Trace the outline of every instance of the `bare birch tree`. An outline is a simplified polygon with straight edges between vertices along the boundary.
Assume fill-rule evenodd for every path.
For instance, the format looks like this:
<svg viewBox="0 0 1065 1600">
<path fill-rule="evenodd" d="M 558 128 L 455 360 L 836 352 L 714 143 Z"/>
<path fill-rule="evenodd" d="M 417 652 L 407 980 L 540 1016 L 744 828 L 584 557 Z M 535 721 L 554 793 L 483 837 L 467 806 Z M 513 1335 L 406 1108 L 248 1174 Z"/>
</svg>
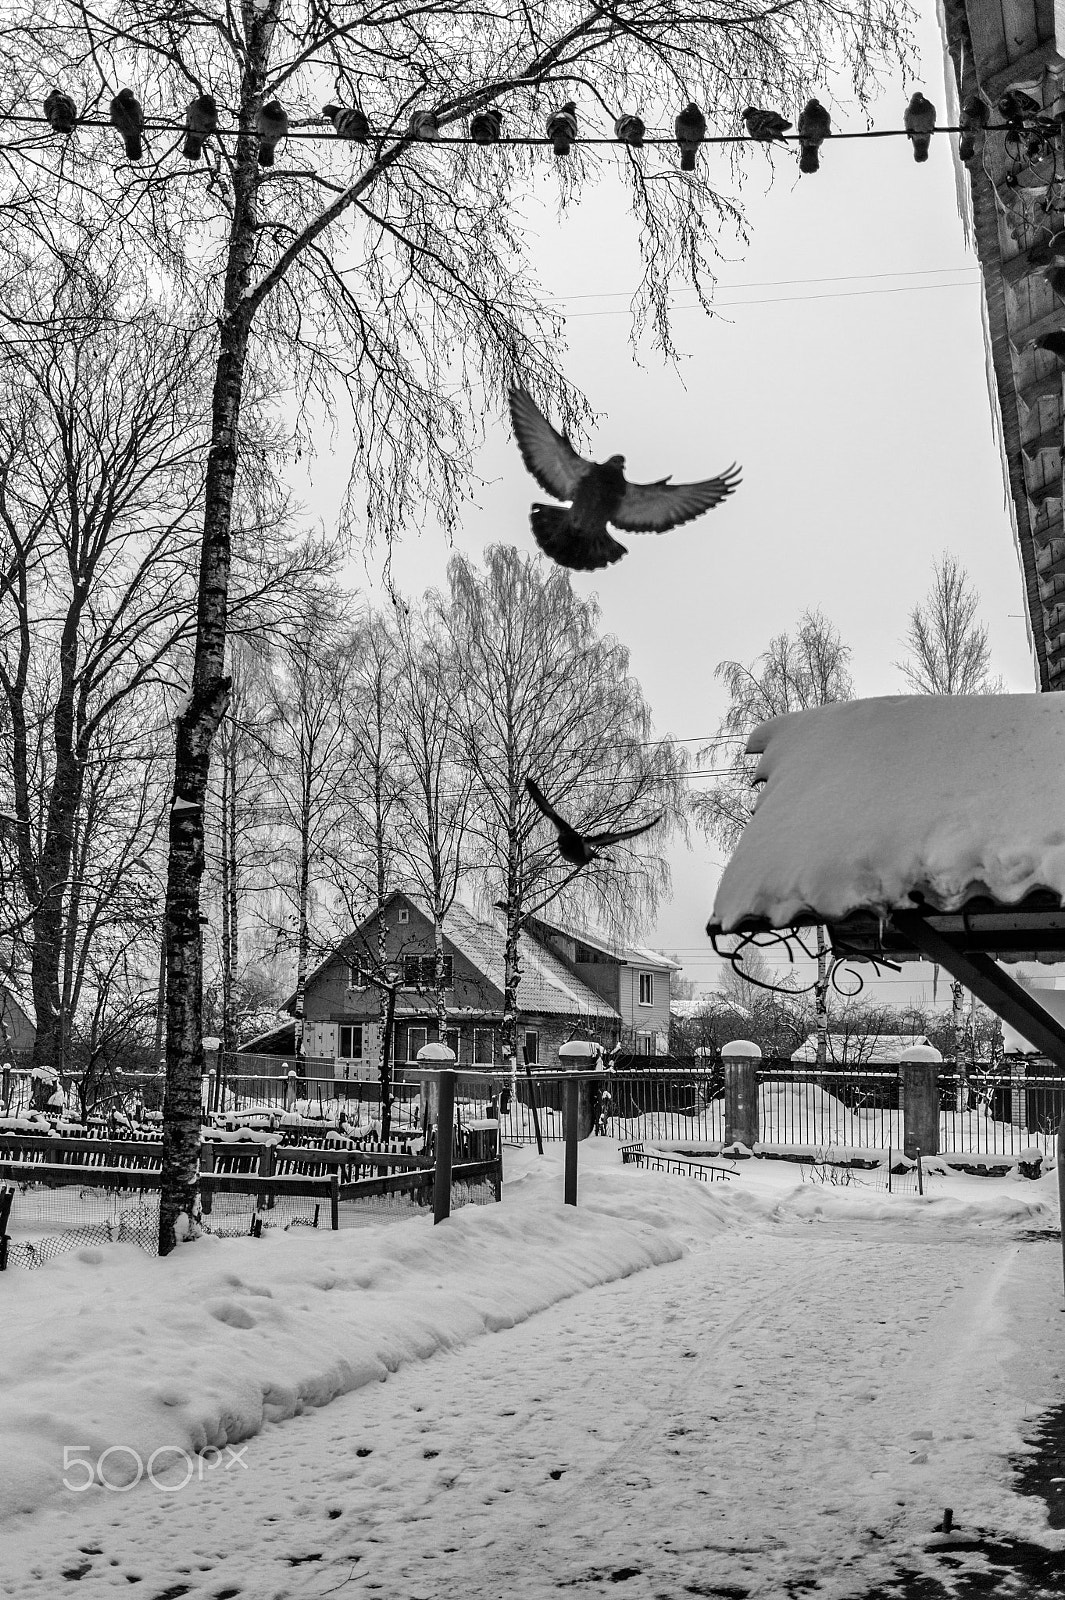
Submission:
<svg viewBox="0 0 1065 1600">
<path fill-rule="evenodd" d="M 407 617 L 399 626 L 399 708 L 398 731 L 408 783 L 399 800 L 398 847 L 403 867 L 429 908 L 434 928 L 434 994 L 440 1039 L 447 1023 L 444 978 L 444 919 L 454 903 L 468 866 L 468 835 L 474 774 L 463 762 L 455 678 L 459 662 L 437 617 L 428 609 Z"/>
<path fill-rule="evenodd" d="M 692 796 L 692 812 L 699 826 L 727 849 L 732 850 L 753 809 L 753 763 L 745 754 L 746 741 L 755 726 L 772 717 L 852 698 L 854 690 L 848 667 L 851 652 L 835 627 L 818 609 L 804 611 L 793 636 L 783 632 L 772 639 L 766 651 L 751 664 L 729 659 L 718 664 L 714 674 L 729 692 L 729 706 L 717 729 L 715 740 L 698 754 L 720 774 L 706 792 Z M 819 924 L 816 930 L 817 977 L 814 988 L 818 1067 L 824 1068 L 827 1059 L 829 960 L 824 928 Z"/>
<path fill-rule="evenodd" d="M 991 675 L 990 641 L 987 628 L 979 619 L 979 598 L 963 565 L 948 551 L 933 566 L 933 580 L 925 600 L 915 605 L 910 615 L 906 643 L 909 655 L 896 664 L 913 692 L 925 694 L 990 694 L 1002 692 L 1003 679 Z M 958 1109 L 965 1109 L 968 1102 L 967 1044 L 969 1032 L 966 1015 L 965 988 L 957 979 L 951 979 L 952 1033 Z"/>
<path fill-rule="evenodd" d="M 669 739 L 654 739 L 649 708 L 629 670 L 628 652 L 614 639 L 600 634 L 598 607 L 576 595 L 567 573 L 503 545 L 487 549 L 483 572 L 459 555 L 449 565 L 449 594 L 437 599 L 437 613 L 450 638 L 456 660 L 454 680 L 464 759 L 473 777 L 472 830 L 489 897 L 498 899 L 506 918 L 502 1047 L 505 1061 L 514 1065 L 522 922 L 554 904 L 604 920 L 615 931 L 630 930 L 638 916 L 652 913 L 669 880 L 658 830 L 604 854 L 577 875 L 558 858 L 555 834 L 525 792 L 525 778 L 531 776 L 576 826 L 587 833 L 627 826 L 664 812 L 663 830 L 676 825 L 681 815 L 683 756 Z"/>
</svg>

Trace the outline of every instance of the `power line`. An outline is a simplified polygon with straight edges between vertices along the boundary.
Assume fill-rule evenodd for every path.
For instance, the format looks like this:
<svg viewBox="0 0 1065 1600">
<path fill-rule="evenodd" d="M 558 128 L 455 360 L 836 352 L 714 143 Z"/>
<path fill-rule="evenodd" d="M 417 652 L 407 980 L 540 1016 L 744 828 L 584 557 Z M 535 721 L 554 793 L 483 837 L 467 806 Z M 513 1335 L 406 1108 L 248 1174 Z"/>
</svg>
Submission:
<svg viewBox="0 0 1065 1600">
<path fill-rule="evenodd" d="M 904 292 L 913 292 L 976 287 L 979 281 L 978 277 L 954 283 L 938 284 L 912 284 L 861 290 L 835 291 L 825 293 L 739 300 L 721 300 L 715 295 L 711 303 L 716 310 L 732 306 L 771 305 L 783 303 L 798 303 Z M 609 309 L 600 311 L 570 313 L 569 320 L 596 317 L 629 315 L 625 309 Z M 670 309 L 676 311 L 688 309 L 701 310 L 702 306 L 697 302 L 685 303 L 671 302 Z"/>
<path fill-rule="evenodd" d="M 969 270 L 978 273 L 978 267 L 967 268 L 963 263 L 955 267 L 935 269 L 900 269 L 896 271 L 875 273 L 856 273 L 795 279 L 754 281 L 734 284 L 714 283 L 717 290 L 747 289 L 762 287 L 787 287 L 799 285 L 853 281 L 870 281 L 874 279 L 937 276 Z M 602 291 L 552 296 L 558 301 L 565 303 L 578 300 L 632 298 L 631 290 L 618 291 Z"/>
<path fill-rule="evenodd" d="M 483 141 L 466 134 L 437 135 L 429 139 L 392 128 L 369 130 L 365 140 L 339 139 L 327 118 L 317 118 L 291 124 L 284 138 L 306 140 L 324 139 L 343 144 L 408 140 L 411 145 L 477 145 L 488 148 Z M 753 138 L 747 134 L 708 134 L 700 142 L 709 145 L 743 145 L 802 144 L 802 136 L 792 132 L 772 141 Z M 829 136 L 833 142 L 910 136 L 905 128 L 831 132 Z M 492 144 L 522 147 L 553 147 L 553 141 L 545 135 L 500 135 Z M 146 118 L 143 125 L 144 132 L 162 131 L 184 134 L 187 130 L 183 115 L 180 121 L 170 117 Z M 579 136 L 572 141 L 574 146 L 633 148 L 615 137 Z M 43 113 L 9 113 L 1 119 L 10 124 L 52 126 Z M 673 133 L 649 134 L 642 139 L 642 146 L 678 146 Z M 75 127 L 115 128 L 109 118 L 79 115 Z M 238 138 L 241 131 L 238 126 L 217 127 L 208 138 Z M 1008 124 L 990 124 L 984 132 L 1013 132 Z M 965 131 L 954 124 L 936 128 L 936 133 L 949 134 Z"/>
</svg>

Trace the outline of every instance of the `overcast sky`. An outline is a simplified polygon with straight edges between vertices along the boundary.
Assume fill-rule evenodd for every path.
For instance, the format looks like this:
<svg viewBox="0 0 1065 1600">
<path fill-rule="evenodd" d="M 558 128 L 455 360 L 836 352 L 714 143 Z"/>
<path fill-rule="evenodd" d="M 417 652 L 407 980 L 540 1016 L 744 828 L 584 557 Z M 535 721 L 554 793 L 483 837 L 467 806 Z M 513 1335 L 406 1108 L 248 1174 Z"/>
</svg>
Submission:
<svg viewBox="0 0 1065 1600">
<path fill-rule="evenodd" d="M 738 460 L 744 481 L 730 501 L 693 524 L 662 536 L 625 536 L 629 557 L 603 573 L 572 575 L 577 590 L 598 596 L 604 627 L 625 642 L 660 731 L 696 744 L 714 731 L 725 706 L 713 667 L 724 658 L 753 659 L 807 607 L 821 606 L 853 649 L 852 674 L 862 696 L 902 691 L 897 668 L 909 611 L 928 589 L 934 558 L 949 548 L 964 562 L 980 594 L 996 669 L 1013 691 L 1034 689 L 1020 577 L 987 391 L 977 265 L 959 218 L 950 140 L 934 137 L 929 162 L 919 167 L 902 139 L 828 143 L 819 175 L 799 179 L 794 157 L 748 152 L 741 192 L 751 227 L 749 246 L 723 236 L 717 316 L 678 309 L 675 340 L 686 355 L 677 370 L 646 346 L 634 363 L 627 306 L 639 272 L 625 189 L 609 164 L 579 210 L 560 225 L 548 207 L 533 247 L 546 286 L 565 306 L 569 343 L 565 369 L 603 416 L 591 444 L 597 460 L 621 451 L 635 480 L 703 478 Z M 721 974 L 705 935 L 721 861 L 717 847 L 695 839 L 672 850 L 674 898 L 644 931 L 644 941 L 676 953 L 701 988 Z M 467 516 L 457 545 L 472 555 L 500 539 L 533 551 L 527 508 L 541 493 L 527 476 L 501 417 L 490 428 L 480 467 L 489 484 Z M 921 35 L 924 68 L 912 82 L 895 79 L 873 109 L 873 127 L 898 126 L 910 92 L 921 86 L 945 115 L 943 52 L 931 5 Z M 399 545 L 393 568 L 399 589 L 414 593 L 443 582 L 449 550 L 438 529 Z M 860 112 L 830 101 L 837 129 L 861 128 Z M 737 192 L 725 158 L 710 151 L 724 192 Z M 913 986 L 896 981 L 880 991 L 884 998 L 909 996 Z M 362 560 L 352 566 L 351 582 L 366 587 Z"/>
</svg>

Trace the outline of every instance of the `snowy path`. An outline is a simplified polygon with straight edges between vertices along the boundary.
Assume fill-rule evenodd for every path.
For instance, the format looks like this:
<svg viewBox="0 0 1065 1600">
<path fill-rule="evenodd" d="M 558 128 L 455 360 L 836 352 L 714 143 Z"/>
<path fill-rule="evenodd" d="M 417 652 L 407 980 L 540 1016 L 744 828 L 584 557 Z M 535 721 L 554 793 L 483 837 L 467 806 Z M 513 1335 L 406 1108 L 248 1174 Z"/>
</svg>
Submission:
<svg viewBox="0 0 1065 1600">
<path fill-rule="evenodd" d="M 833 1217 L 748 1217 L 676 1261 L 585 1292 L 522 1323 L 414 1365 L 250 1440 L 241 1470 L 213 1471 L 172 1496 L 143 1485 L 123 1495 L 96 1489 L 36 1514 L 0 1560 L 0 1594 L 17 1598 L 135 1594 L 149 1600 L 386 1595 L 392 1600 L 495 1600 L 575 1593 L 590 1596 L 857 1596 L 919 1554 L 947 1504 L 962 1527 L 1041 1533 L 1041 1506 L 1011 1494 L 1005 1458 L 1024 1423 L 1061 1388 L 1046 1331 L 1057 1333 L 1057 1246 L 1021 1241 L 1013 1230 Z"/>
</svg>

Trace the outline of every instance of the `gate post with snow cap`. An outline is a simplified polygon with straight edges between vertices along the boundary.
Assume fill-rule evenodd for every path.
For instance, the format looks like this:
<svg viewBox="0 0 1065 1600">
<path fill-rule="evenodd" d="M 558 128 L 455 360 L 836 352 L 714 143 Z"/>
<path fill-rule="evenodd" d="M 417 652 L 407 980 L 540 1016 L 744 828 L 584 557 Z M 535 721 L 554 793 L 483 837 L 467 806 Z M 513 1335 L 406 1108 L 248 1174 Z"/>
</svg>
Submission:
<svg viewBox="0 0 1065 1600">
<path fill-rule="evenodd" d="M 427 1092 L 431 1083 L 436 1106 L 434 1160 L 434 1225 L 450 1216 L 452 1176 L 455 1093 L 455 1054 L 447 1045 L 440 1042 L 429 1042 L 419 1050 L 416 1059 L 423 1073 L 421 1078 L 423 1106 L 427 1103 Z"/>
<path fill-rule="evenodd" d="M 578 1142 L 592 1133 L 592 1101 L 595 1075 L 588 1070 L 600 1053 L 598 1044 L 589 1040 L 570 1040 L 561 1045 L 558 1052 L 562 1067 L 566 1072 L 563 1117 L 565 1141 L 565 1178 L 564 1203 L 577 1207 Z"/>
<path fill-rule="evenodd" d="M 760 1136 L 759 1117 L 758 1064 L 762 1058 L 762 1052 L 758 1045 L 749 1040 L 732 1040 L 723 1046 L 721 1052 L 725 1083 L 724 1120 L 724 1146 L 741 1144 L 752 1150 Z"/>
<path fill-rule="evenodd" d="M 938 1083 L 938 1070 L 944 1058 L 936 1048 L 926 1045 L 914 1045 L 901 1052 L 899 1059 L 900 1107 L 902 1113 L 904 1153 L 908 1159 L 914 1159 L 918 1149 L 925 1155 L 938 1155 L 939 1149 L 940 1110 Z"/>
</svg>

